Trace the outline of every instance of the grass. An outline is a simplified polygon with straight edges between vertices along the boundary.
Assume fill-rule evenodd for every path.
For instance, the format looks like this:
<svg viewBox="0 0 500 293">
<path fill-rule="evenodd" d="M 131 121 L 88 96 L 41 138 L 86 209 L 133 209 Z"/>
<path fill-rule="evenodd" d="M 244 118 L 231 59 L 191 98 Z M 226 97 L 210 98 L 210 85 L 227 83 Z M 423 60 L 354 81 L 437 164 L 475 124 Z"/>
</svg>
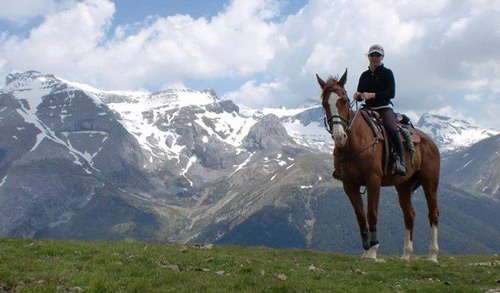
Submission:
<svg viewBox="0 0 500 293">
<path fill-rule="evenodd" d="M 493 288 L 500 288 L 500 256 L 441 256 L 439 264 L 430 263 L 419 257 L 407 263 L 394 256 L 385 256 L 387 263 L 375 263 L 363 261 L 354 256 L 305 250 L 273 249 L 262 247 L 216 246 L 210 249 L 193 245 L 167 244 L 126 241 L 64 241 L 0 238 L 0 291 L 41 292 L 230 292 L 238 291 L 256 292 L 332 292 L 395 292 L 484 292 Z"/>
</svg>

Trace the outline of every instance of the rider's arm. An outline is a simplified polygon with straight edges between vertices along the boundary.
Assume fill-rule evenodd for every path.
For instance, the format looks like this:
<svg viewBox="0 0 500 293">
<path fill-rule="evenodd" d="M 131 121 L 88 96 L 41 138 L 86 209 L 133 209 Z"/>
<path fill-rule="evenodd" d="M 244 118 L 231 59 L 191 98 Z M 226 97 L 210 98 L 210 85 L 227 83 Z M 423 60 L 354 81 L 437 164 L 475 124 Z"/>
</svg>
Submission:
<svg viewBox="0 0 500 293">
<path fill-rule="evenodd" d="M 357 90 L 355 94 L 354 95 L 354 99 L 360 101 L 365 98 L 363 94 L 365 93 L 367 85 L 366 84 L 366 73 L 362 73 L 360 76 L 358 83 Z"/>
<path fill-rule="evenodd" d="M 391 70 L 387 68 L 387 72 L 384 77 L 381 81 L 383 84 L 382 86 L 383 90 L 375 93 L 375 97 L 376 99 L 385 100 L 389 101 L 389 100 L 394 98 L 395 96 L 395 83 L 394 76 Z"/>
<path fill-rule="evenodd" d="M 358 83 L 357 90 L 357 92 L 362 93 L 366 91 L 365 89 L 366 87 L 366 82 L 365 73 L 362 73 L 360 76 Z"/>
</svg>

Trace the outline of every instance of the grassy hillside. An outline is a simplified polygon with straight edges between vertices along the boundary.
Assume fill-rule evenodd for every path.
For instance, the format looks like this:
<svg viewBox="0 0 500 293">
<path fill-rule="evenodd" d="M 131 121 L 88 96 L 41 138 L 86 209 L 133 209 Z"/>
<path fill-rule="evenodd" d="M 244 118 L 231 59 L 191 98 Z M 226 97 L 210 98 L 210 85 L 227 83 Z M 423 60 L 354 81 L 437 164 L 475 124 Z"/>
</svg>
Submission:
<svg viewBox="0 0 500 293">
<path fill-rule="evenodd" d="M 495 255 L 473 256 L 441 256 L 439 265 L 427 262 L 419 257 L 410 263 L 403 262 L 396 256 L 386 256 L 387 263 L 374 263 L 362 261 L 356 257 L 337 254 L 304 250 L 272 249 L 261 247 L 212 246 L 147 243 L 127 241 L 117 242 L 89 242 L 34 240 L 18 240 L 2 238 L 0 242 L 0 291 L 43 292 L 78 292 L 82 291 L 99 292 L 117 291 L 126 292 L 174 291 L 191 292 L 213 292 L 256 291 L 279 292 L 297 291 L 304 292 L 324 291 L 357 292 L 417 291 L 436 292 L 483 292 L 493 288 L 500 288 L 500 257 Z"/>
</svg>

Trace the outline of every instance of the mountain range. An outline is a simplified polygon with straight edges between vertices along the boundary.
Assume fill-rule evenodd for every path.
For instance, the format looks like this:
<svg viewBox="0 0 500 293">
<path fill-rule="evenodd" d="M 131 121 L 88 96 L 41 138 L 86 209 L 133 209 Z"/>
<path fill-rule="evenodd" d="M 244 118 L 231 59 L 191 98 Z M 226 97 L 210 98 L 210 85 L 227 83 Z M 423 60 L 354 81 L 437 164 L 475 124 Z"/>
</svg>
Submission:
<svg viewBox="0 0 500 293">
<path fill-rule="evenodd" d="M 90 239 L 135 239 L 165 241 L 195 241 L 305 248 L 358 253 L 360 247 L 354 215 L 338 181 L 332 179 L 332 140 L 324 129 L 321 107 L 312 100 L 294 109 L 253 109 L 218 98 L 214 90 L 171 89 L 153 93 L 145 92 L 104 91 L 48 74 L 30 71 L 7 76 L 6 85 L 0 92 L 0 236 Z M 443 153 L 442 183 L 440 191 L 442 251 L 453 253 L 491 252 L 500 250 L 500 227 L 494 219 L 500 208 L 498 201 L 499 172 L 498 167 L 498 131 L 478 128 L 463 121 L 425 113 L 417 125 L 433 137 Z M 380 237 L 386 241 L 383 252 L 392 253 L 401 250 L 404 228 L 395 193 L 392 189 L 384 189 L 380 215 Z M 426 250 L 429 231 L 426 216 L 417 217 L 416 249 Z M 414 197 L 417 214 L 426 215 L 421 193 L 417 192 Z M 471 162 L 462 162 L 467 156 L 476 158 Z M 460 180 L 464 176 L 471 180 Z"/>
</svg>

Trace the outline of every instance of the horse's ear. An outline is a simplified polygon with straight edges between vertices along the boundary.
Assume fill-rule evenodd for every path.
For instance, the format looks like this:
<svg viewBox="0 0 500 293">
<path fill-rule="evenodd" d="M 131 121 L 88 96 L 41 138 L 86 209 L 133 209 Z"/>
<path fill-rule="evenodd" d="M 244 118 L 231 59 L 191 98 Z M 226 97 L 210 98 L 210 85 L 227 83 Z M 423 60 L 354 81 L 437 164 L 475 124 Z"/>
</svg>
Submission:
<svg viewBox="0 0 500 293">
<path fill-rule="evenodd" d="M 321 88 L 323 89 L 326 83 L 317 75 L 319 74 L 316 74 L 317 80 Z"/>
<path fill-rule="evenodd" d="M 346 84 L 347 78 L 347 67 L 344 73 L 340 79 L 339 82 L 340 85 L 343 86 Z"/>
</svg>

